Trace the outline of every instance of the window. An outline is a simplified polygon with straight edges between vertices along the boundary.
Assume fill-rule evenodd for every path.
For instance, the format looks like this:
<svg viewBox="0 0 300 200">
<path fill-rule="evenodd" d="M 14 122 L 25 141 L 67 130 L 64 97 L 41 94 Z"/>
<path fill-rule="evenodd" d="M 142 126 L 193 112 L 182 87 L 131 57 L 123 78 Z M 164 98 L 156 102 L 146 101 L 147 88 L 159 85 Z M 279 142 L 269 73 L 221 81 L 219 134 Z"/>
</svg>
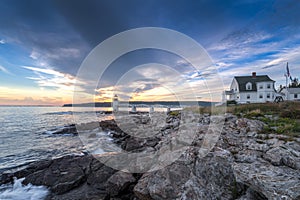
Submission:
<svg viewBox="0 0 300 200">
<path fill-rule="evenodd" d="M 247 97 L 247 99 L 250 99 L 250 94 L 248 94 Z"/>
<path fill-rule="evenodd" d="M 262 99 L 263 97 L 262 93 L 261 95 L 260 93 L 259 98 Z"/>
<path fill-rule="evenodd" d="M 294 99 L 297 99 L 298 97 L 298 95 L 296 94 L 294 94 Z"/>
<path fill-rule="evenodd" d="M 246 85 L 246 90 L 252 90 L 252 85 L 249 81 Z"/>
<path fill-rule="evenodd" d="M 267 84 L 267 88 L 270 89 L 271 89 L 271 84 Z"/>
<path fill-rule="evenodd" d="M 267 93 L 267 98 L 270 98 L 270 93 Z"/>
<path fill-rule="evenodd" d="M 263 89 L 263 85 L 259 85 L 259 89 Z"/>
</svg>

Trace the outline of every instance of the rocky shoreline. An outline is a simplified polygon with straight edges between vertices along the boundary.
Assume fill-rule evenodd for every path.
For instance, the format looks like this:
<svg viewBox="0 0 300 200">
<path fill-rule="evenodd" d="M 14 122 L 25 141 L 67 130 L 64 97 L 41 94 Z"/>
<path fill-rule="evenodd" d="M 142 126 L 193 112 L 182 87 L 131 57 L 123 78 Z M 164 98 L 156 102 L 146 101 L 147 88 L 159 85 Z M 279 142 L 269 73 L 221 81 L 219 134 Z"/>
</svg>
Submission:
<svg viewBox="0 0 300 200">
<path fill-rule="evenodd" d="M 203 144 L 204 138 L 210 123 L 210 115 L 201 115 L 198 120 L 198 131 L 190 147 L 184 151 L 180 157 L 172 164 L 156 171 L 144 173 L 127 173 L 113 169 L 98 161 L 97 157 L 91 155 L 73 156 L 67 156 L 53 160 L 45 160 L 32 163 L 26 168 L 16 172 L 2 174 L 0 178 L 0 184 L 11 183 L 14 177 L 21 178 L 25 177 L 23 184 L 44 185 L 51 191 L 47 198 L 52 200 L 61 199 L 86 199 L 90 200 L 97 199 L 133 199 L 137 200 L 166 199 L 234 199 L 242 200 L 287 199 L 300 199 L 300 149 L 299 138 L 292 139 L 284 135 L 260 133 L 265 124 L 260 121 L 237 117 L 228 113 L 225 118 L 225 123 L 218 141 L 212 150 L 205 157 L 199 156 L 199 150 Z M 128 135 L 118 127 L 116 122 L 112 120 L 97 122 L 85 126 L 99 126 L 105 131 L 109 132 L 115 143 L 128 152 L 147 152 L 155 151 L 163 147 L 174 137 L 180 123 L 180 114 L 167 116 L 165 126 L 155 134 L 147 138 L 138 138 Z M 138 123 L 147 123 L 147 117 L 138 117 Z"/>
</svg>

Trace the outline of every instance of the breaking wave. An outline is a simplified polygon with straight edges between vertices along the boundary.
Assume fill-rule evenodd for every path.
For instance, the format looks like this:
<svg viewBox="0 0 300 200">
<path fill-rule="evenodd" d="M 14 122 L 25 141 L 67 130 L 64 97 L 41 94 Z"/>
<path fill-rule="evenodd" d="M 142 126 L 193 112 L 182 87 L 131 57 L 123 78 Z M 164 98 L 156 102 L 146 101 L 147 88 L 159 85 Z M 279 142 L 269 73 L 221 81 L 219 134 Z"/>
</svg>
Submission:
<svg viewBox="0 0 300 200">
<path fill-rule="evenodd" d="M 0 186 L 0 199 L 3 200 L 22 200 L 26 199 L 31 200 L 44 200 L 47 196 L 49 194 L 49 190 L 44 186 L 35 186 L 31 184 L 25 185 L 22 184 L 22 181 L 26 178 L 23 178 L 19 179 L 15 179 L 13 184 L 9 184 L 3 185 Z"/>
</svg>

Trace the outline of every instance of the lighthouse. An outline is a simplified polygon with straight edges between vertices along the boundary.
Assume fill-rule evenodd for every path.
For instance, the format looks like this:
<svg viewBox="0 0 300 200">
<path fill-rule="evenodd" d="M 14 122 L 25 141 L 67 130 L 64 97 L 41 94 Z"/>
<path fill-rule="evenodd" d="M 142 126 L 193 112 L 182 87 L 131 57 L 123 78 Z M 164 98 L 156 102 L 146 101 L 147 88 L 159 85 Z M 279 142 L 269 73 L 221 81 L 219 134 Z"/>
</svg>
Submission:
<svg viewBox="0 0 300 200">
<path fill-rule="evenodd" d="M 116 95 L 114 95 L 112 104 L 113 110 L 113 112 L 118 112 L 119 103 L 118 98 L 118 96 Z"/>
</svg>

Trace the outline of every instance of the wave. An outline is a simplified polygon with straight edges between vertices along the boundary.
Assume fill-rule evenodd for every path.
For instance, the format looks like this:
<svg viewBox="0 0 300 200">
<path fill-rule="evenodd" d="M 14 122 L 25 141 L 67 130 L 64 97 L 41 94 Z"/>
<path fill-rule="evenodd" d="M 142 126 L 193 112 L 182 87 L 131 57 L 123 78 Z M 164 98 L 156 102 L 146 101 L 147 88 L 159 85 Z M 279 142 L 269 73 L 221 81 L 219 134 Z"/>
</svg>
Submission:
<svg viewBox="0 0 300 200">
<path fill-rule="evenodd" d="M 44 133 L 43 131 L 43 134 L 56 135 L 76 135 L 78 134 L 75 124 L 69 124 L 71 125 L 67 125 L 53 128 L 53 129 L 45 131 Z"/>
<path fill-rule="evenodd" d="M 17 200 L 31 199 L 38 200 L 42 200 L 46 198 L 49 193 L 49 190 L 44 186 L 35 186 L 31 184 L 25 185 L 22 184 L 22 181 L 26 178 L 17 179 L 15 178 L 13 184 L 9 184 L 3 185 L 0 186 L 0 199 L 3 200 L 12 200 L 10 199 Z"/>
</svg>

